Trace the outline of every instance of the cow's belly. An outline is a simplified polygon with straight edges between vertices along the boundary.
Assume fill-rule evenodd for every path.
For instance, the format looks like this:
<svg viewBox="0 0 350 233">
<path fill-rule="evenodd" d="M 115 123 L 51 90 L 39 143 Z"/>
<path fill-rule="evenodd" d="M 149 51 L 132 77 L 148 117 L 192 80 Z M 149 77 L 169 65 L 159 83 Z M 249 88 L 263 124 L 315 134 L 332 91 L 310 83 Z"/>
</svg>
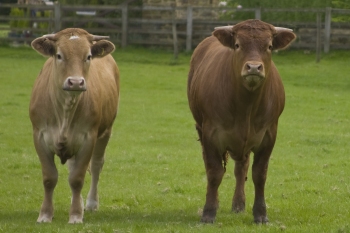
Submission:
<svg viewBox="0 0 350 233">
<path fill-rule="evenodd" d="M 238 160 L 243 156 L 259 148 L 267 130 L 266 128 L 262 128 L 255 132 L 251 131 L 249 132 L 238 128 L 233 128 L 228 130 L 223 129 L 217 130 L 216 142 L 217 142 L 222 151 L 228 151 L 233 159 Z"/>
<path fill-rule="evenodd" d="M 51 127 L 42 131 L 43 133 L 44 142 L 51 152 L 57 155 L 62 159 L 66 160 L 77 154 L 83 144 L 86 137 L 86 133 L 82 131 L 73 132 L 75 130 L 65 130 L 63 131 L 57 127 Z"/>
</svg>

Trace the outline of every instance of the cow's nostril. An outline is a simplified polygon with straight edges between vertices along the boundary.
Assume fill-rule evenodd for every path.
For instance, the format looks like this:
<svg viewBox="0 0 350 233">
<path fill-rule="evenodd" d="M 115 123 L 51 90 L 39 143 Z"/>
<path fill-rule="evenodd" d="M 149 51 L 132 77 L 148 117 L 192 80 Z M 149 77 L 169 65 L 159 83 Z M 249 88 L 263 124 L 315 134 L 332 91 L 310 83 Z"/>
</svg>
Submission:
<svg viewBox="0 0 350 233">
<path fill-rule="evenodd" d="M 69 86 L 73 86 L 73 84 L 71 80 L 72 79 L 68 79 L 68 84 Z"/>
<path fill-rule="evenodd" d="M 74 91 L 86 91 L 86 84 L 84 78 L 80 77 L 77 78 L 73 77 L 74 78 L 71 77 L 67 78 L 63 84 L 63 90 Z"/>
<path fill-rule="evenodd" d="M 247 63 L 246 66 L 246 71 L 253 74 L 254 73 L 259 73 L 263 71 L 263 65 L 261 64 L 257 64 Z"/>
<path fill-rule="evenodd" d="M 82 79 L 79 85 L 82 86 L 84 85 L 84 79 Z"/>
</svg>

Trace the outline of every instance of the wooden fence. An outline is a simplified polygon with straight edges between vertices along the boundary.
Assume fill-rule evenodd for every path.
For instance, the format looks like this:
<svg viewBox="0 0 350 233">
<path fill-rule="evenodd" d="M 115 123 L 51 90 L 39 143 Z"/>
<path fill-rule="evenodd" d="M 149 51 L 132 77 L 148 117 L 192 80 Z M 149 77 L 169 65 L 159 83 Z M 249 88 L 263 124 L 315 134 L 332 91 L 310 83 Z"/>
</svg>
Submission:
<svg viewBox="0 0 350 233">
<path fill-rule="evenodd" d="M 190 51 L 202 40 L 211 34 L 215 26 L 229 25 L 239 22 L 234 20 L 218 20 L 220 12 L 233 10 L 229 8 L 214 8 L 189 6 L 185 7 L 132 7 L 127 5 L 111 6 L 72 6 L 55 4 L 50 6 L 42 5 L 32 5 L 0 4 L 0 9 L 5 8 L 12 11 L 11 15 L 0 15 L 0 41 L 23 43 L 29 43 L 35 38 L 44 34 L 55 32 L 68 27 L 79 27 L 87 29 L 91 34 L 109 35 L 112 42 L 123 47 L 130 45 L 160 46 L 173 48 L 175 53 L 180 50 Z M 350 15 L 350 10 L 329 8 L 321 9 L 282 9 L 248 8 L 246 9 L 234 9 L 237 12 L 250 12 L 254 18 L 264 20 L 264 15 L 279 12 L 302 12 L 306 14 L 312 14 L 317 16 L 313 22 L 268 22 L 276 26 L 288 27 L 294 30 L 298 37 L 292 48 L 311 50 L 318 50 L 322 48 L 326 54 L 332 49 L 350 49 L 350 23 L 332 23 L 332 15 Z M 18 11 L 13 12 L 14 8 Z"/>
</svg>

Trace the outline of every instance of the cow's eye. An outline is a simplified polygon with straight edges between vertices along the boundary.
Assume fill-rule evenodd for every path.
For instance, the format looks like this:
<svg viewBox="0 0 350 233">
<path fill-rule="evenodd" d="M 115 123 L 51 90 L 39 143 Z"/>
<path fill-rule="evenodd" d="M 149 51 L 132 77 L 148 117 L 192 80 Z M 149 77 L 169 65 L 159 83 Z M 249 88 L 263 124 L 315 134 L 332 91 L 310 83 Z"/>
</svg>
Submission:
<svg viewBox="0 0 350 233">
<path fill-rule="evenodd" d="M 63 59 L 62 58 L 60 54 L 56 54 L 56 58 L 59 60 Z"/>
<path fill-rule="evenodd" d="M 88 54 L 87 61 L 89 61 L 93 58 L 91 57 L 93 56 L 89 55 Z"/>
<path fill-rule="evenodd" d="M 234 46 L 235 49 L 238 49 L 240 47 L 238 43 L 237 42 Z"/>
</svg>

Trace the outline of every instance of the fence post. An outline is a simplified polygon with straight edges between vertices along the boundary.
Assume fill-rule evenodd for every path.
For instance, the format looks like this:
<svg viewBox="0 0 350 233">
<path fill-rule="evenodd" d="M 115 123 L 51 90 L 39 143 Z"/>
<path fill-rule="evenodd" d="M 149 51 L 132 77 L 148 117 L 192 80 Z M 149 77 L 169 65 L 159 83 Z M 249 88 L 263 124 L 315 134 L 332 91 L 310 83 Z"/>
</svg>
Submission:
<svg viewBox="0 0 350 233">
<path fill-rule="evenodd" d="M 331 26 L 331 13 L 332 9 L 331 7 L 327 7 L 325 13 L 325 19 L 324 42 L 324 52 L 327 53 L 328 53 L 330 48 L 330 44 Z"/>
<path fill-rule="evenodd" d="M 57 32 L 61 30 L 61 9 L 60 2 L 59 4 L 58 2 L 54 4 L 54 31 Z"/>
<path fill-rule="evenodd" d="M 261 8 L 259 7 L 260 8 L 255 8 L 255 19 L 261 20 Z"/>
<path fill-rule="evenodd" d="M 178 43 L 177 30 L 176 26 L 177 28 L 176 19 L 176 13 L 174 8 L 172 11 L 172 28 L 173 38 L 174 54 L 174 59 L 176 60 L 178 57 Z"/>
<path fill-rule="evenodd" d="M 126 3 L 122 5 L 122 36 L 121 47 L 124 48 L 127 46 L 127 42 L 128 28 L 128 4 Z"/>
<path fill-rule="evenodd" d="M 321 14 L 319 11 L 317 14 L 316 25 L 317 23 L 316 42 L 316 63 L 319 63 L 320 59 L 321 48 L 320 44 L 321 46 L 321 41 L 320 37 L 321 33 Z"/>
<path fill-rule="evenodd" d="M 187 9 L 187 18 L 186 35 L 186 51 L 191 51 L 192 49 L 192 43 L 193 21 L 193 10 L 192 6 L 188 6 Z"/>
</svg>

